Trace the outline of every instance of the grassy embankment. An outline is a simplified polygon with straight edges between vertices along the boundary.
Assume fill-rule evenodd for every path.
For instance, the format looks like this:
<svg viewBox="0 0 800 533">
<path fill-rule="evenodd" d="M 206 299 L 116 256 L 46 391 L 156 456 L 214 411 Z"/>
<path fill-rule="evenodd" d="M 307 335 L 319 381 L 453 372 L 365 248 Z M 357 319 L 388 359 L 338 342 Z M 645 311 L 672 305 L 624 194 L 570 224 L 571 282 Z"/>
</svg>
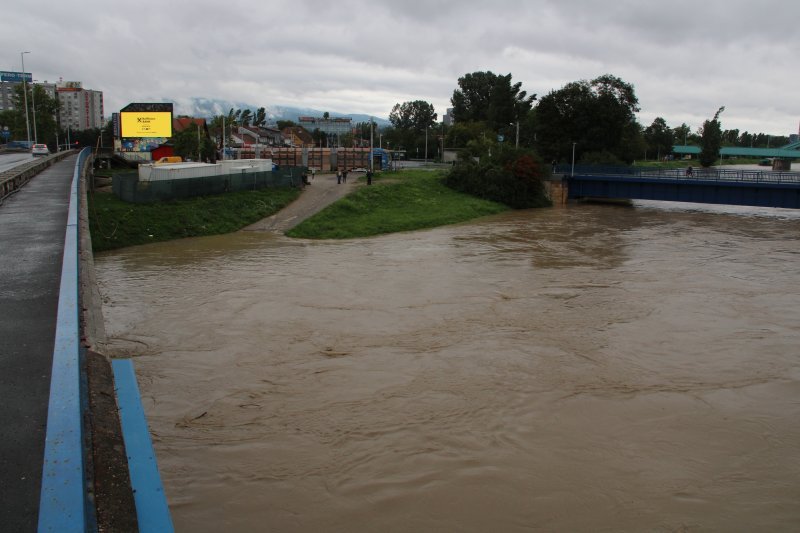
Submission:
<svg viewBox="0 0 800 533">
<path fill-rule="evenodd" d="M 280 188 L 272 188 L 253 191 L 244 191 L 212 196 L 149 204 L 135 204 L 123 202 L 110 192 L 89 194 L 89 214 L 93 251 L 105 251 L 135 245 L 195 236 L 222 234 L 232 232 L 273 214 L 294 200 L 300 193 L 300 189 Z"/>
<path fill-rule="evenodd" d="M 286 234 L 292 237 L 319 239 L 336 239 L 364 237 L 396 232 L 417 230 L 461 222 L 483 216 L 509 210 L 506 206 L 454 191 L 443 184 L 443 173 L 420 170 L 406 170 L 395 173 L 383 173 L 376 177 L 372 186 L 364 186 L 301 223 Z"/>
<path fill-rule="evenodd" d="M 443 173 L 420 170 L 407 170 L 402 172 L 377 174 L 370 187 L 362 187 L 302 223 L 287 234 L 293 237 L 324 239 L 356 238 L 380 234 L 428 228 L 460 222 L 508 210 L 504 205 L 480 199 L 451 190 L 442 184 Z M 195 236 L 229 233 L 275 213 L 295 199 L 301 192 L 296 189 L 266 189 L 152 204 L 134 204 L 123 202 L 110 193 L 96 193 L 89 196 L 90 226 L 94 251 L 104 251 L 135 245 Z"/>
</svg>

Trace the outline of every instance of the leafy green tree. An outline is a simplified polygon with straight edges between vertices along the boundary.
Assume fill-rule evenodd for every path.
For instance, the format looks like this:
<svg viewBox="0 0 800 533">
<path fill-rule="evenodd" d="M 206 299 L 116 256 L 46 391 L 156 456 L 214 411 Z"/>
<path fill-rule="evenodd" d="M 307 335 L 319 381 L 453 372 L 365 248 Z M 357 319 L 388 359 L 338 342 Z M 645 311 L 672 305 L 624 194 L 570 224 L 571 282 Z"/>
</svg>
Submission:
<svg viewBox="0 0 800 533">
<path fill-rule="evenodd" d="M 673 135 L 675 142 L 680 144 L 685 145 L 690 141 L 691 129 L 687 124 L 683 123 L 680 126 L 673 129 Z"/>
<path fill-rule="evenodd" d="M 664 156 L 671 153 L 674 145 L 674 135 L 673 130 L 669 128 L 665 120 L 661 117 L 657 117 L 644 131 L 644 139 L 647 145 L 648 153 L 655 156 L 659 159 Z"/>
<path fill-rule="evenodd" d="M 226 124 L 231 126 L 236 125 L 242 125 L 240 118 L 241 116 L 242 110 L 240 109 L 235 110 L 231 108 L 226 119 Z"/>
<path fill-rule="evenodd" d="M 19 127 L 18 125 L 19 119 L 18 115 L 12 108 L 7 110 L 0 111 L 0 129 L 4 128 L 8 128 L 9 134 L 8 140 L 17 140 L 16 133 Z M 5 143 L 5 138 L 0 136 L 0 143 Z"/>
<path fill-rule="evenodd" d="M 719 119 L 720 114 L 725 110 L 724 106 L 719 108 L 711 120 L 706 120 L 703 125 L 701 135 L 701 152 L 699 158 L 700 165 L 704 167 L 711 167 L 719 158 L 722 141 L 722 134 L 721 125 Z"/>
<path fill-rule="evenodd" d="M 40 84 L 27 84 L 28 123 L 26 123 L 25 110 L 25 100 L 23 84 L 17 84 L 14 88 L 11 98 L 13 108 L 3 112 L 0 118 L 0 126 L 7 126 L 11 134 L 11 139 L 22 140 L 27 140 L 29 122 L 31 139 L 55 147 L 57 136 L 59 131 L 56 119 L 60 106 L 58 99 L 51 97 Z"/>
<path fill-rule="evenodd" d="M 393 126 L 392 139 L 399 146 L 404 146 L 410 155 L 422 152 L 423 156 L 426 147 L 430 150 L 436 150 L 436 143 L 432 139 L 436 135 L 431 129 L 436 127 L 437 114 L 432 104 L 421 100 L 395 104 L 388 118 Z M 427 146 L 425 142 L 426 130 L 429 136 Z"/>
<path fill-rule="evenodd" d="M 630 164 L 641 151 L 641 129 L 636 121 L 635 112 L 639 111 L 638 102 L 633 86 L 612 75 L 605 75 L 590 81 L 584 80 L 570 83 L 558 90 L 552 91 L 540 100 L 536 108 L 536 134 L 542 155 L 549 160 L 567 161 L 571 158 L 574 145 L 577 161 L 586 152 L 606 152 Z"/>
<path fill-rule="evenodd" d="M 492 136 L 492 134 L 485 122 L 472 122 L 458 122 L 452 125 L 447 134 L 446 142 L 449 147 L 456 148 L 466 148 L 469 142 L 474 141 L 485 136 L 488 130 Z"/>
<path fill-rule="evenodd" d="M 348 133 L 339 136 L 338 140 L 339 146 L 346 148 L 351 148 L 355 146 L 355 138 L 352 132 Z"/>
<path fill-rule="evenodd" d="M 294 127 L 298 125 L 293 121 L 291 120 L 279 120 L 276 122 L 278 130 L 282 130 L 288 127 Z"/>
<path fill-rule="evenodd" d="M 323 147 L 327 146 L 327 138 L 324 132 L 322 132 L 319 128 L 315 128 L 311 133 L 312 138 L 314 141 L 315 145 L 319 147 Z"/>
<path fill-rule="evenodd" d="M 415 132 L 422 132 L 427 128 L 432 127 L 435 123 L 437 116 L 433 104 L 420 100 L 410 101 L 401 104 L 395 104 L 389 116 L 389 119 L 395 129 L 402 130 L 409 130 Z"/>
<path fill-rule="evenodd" d="M 252 124 L 257 127 L 264 127 L 266 124 L 266 111 L 264 107 L 259 107 L 256 112 Z"/>
<path fill-rule="evenodd" d="M 225 144 L 223 141 L 223 136 L 230 134 L 230 124 L 227 123 L 227 116 L 223 115 L 215 115 L 208 124 L 209 134 L 214 138 L 218 148 L 222 148 Z"/>
<path fill-rule="evenodd" d="M 725 146 L 736 146 L 738 141 L 739 135 L 739 131 L 737 128 L 732 130 L 724 130 L 722 133 L 722 144 Z"/>
<path fill-rule="evenodd" d="M 454 90 L 451 100 L 455 122 L 482 121 L 495 131 L 506 127 L 511 123 L 522 119 L 531 109 L 536 98 L 536 94 L 528 96 L 526 92 L 521 90 L 521 82 L 511 83 L 512 75 L 495 75 L 492 71 L 469 73 L 458 79 L 459 88 Z"/>
<path fill-rule="evenodd" d="M 184 130 L 173 135 L 174 153 L 179 156 L 185 159 L 198 160 L 198 155 L 201 161 L 206 159 L 212 161 L 216 159 L 216 146 L 214 142 L 206 136 L 204 132 L 195 122 Z"/>
<path fill-rule="evenodd" d="M 244 126 L 248 126 L 252 123 L 253 115 L 252 110 L 246 109 L 241 111 L 239 118 L 240 125 Z"/>
</svg>

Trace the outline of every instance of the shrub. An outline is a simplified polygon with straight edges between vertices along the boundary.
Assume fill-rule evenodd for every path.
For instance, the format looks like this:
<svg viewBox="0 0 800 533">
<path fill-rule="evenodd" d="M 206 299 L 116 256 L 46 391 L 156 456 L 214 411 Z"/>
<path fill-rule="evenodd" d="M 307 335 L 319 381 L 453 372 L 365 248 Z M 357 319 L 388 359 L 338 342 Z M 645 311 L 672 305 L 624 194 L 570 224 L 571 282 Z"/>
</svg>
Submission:
<svg viewBox="0 0 800 533">
<path fill-rule="evenodd" d="M 446 177 L 445 184 L 450 188 L 482 198 L 502 203 L 516 209 L 550 206 L 551 202 L 546 196 L 542 180 L 549 175 L 550 167 L 543 165 L 535 154 L 523 150 L 507 149 L 500 151 L 492 157 L 485 158 L 481 161 L 463 160 L 457 163 Z"/>
</svg>

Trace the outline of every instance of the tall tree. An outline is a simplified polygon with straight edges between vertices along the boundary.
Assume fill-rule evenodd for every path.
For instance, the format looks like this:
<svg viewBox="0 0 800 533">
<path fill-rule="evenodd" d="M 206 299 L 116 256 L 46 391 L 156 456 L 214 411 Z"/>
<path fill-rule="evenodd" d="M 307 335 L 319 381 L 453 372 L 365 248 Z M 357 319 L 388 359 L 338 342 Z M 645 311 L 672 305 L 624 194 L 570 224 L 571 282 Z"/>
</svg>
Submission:
<svg viewBox="0 0 800 533">
<path fill-rule="evenodd" d="M 389 117 L 393 127 L 390 139 L 394 146 L 405 149 L 410 154 L 416 156 L 420 155 L 427 157 L 425 150 L 436 150 L 436 143 L 433 139 L 434 133 L 427 133 L 431 136 L 426 144 L 426 132 L 435 126 L 437 115 L 432 104 L 419 100 L 394 105 Z"/>
<path fill-rule="evenodd" d="M 639 109 L 633 86 L 612 75 L 605 75 L 590 81 L 583 80 L 569 83 L 560 89 L 552 91 L 541 99 L 535 110 L 536 132 L 541 153 L 546 159 L 563 161 L 570 160 L 574 147 L 577 161 L 586 153 L 607 154 L 609 159 L 617 159 L 629 163 L 637 156 L 641 142 L 641 128 L 636 121 L 635 114 Z"/>
<path fill-rule="evenodd" d="M 437 118 L 437 115 L 432 104 L 421 100 L 417 100 L 402 103 L 404 104 L 395 104 L 389 116 L 389 119 L 395 129 L 417 132 L 424 132 L 425 128 L 433 127 Z"/>
<path fill-rule="evenodd" d="M 685 145 L 689 142 L 689 138 L 691 134 L 691 129 L 686 123 L 682 123 L 681 126 L 674 128 L 673 131 L 675 142 Z"/>
<path fill-rule="evenodd" d="M 55 146 L 58 129 L 56 119 L 60 106 L 58 99 L 51 97 L 41 85 L 35 84 L 27 84 L 28 121 L 26 124 L 25 107 L 25 98 L 23 92 L 23 84 L 17 84 L 11 96 L 13 108 L 3 112 L 0 126 L 8 127 L 12 138 L 18 140 L 27 140 L 28 123 L 30 127 L 31 141 L 36 140 L 40 143 L 45 143 Z"/>
<path fill-rule="evenodd" d="M 243 126 L 248 126 L 252 123 L 253 115 L 252 110 L 246 109 L 241 111 L 240 116 L 240 124 Z"/>
<path fill-rule="evenodd" d="M 719 119 L 720 114 L 725 110 L 724 106 L 719 108 L 712 119 L 705 121 L 702 127 L 701 138 L 701 152 L 699 158 L 700 165 L 704 167 L 710 167 L 719 158 L 722 141 L 722 134 L 721 125 Z"/>
<path fill-rule="evenodd" d="M 260 127 L 264 127 L 266 124 L 266 111 L 264 107 L 259 107 L 256 112 L 253 121 L 253 126 Z"/>
<path fill-rule="evenodd" d="M 196 160 L 208 160 L 212 161 L 216 159 L 216 146 L 214 142 L 209 139 L 196 123 L 192 123 L 184 130 L 173 135 L 174 150 L 175 154 L 187 159 Z"/>
<path fill-rule="evenodd" d="M 649 153 L 660 159 L 661 157 L 671 153 L 674 143 L 674 135 L 673 130 L 669 128 L 665 120 L 661 117 L 657 117 L 644 131 L 644 138 L 647 144 Z"/>
<path fill-rule="evenodd" d="M 491 71 L 469 73 L 458 79 L 459 88 L 455 90 L 451 98 L 455 123 L 469 121 L 482 121 L 495 131 L 523 118 L 531 109 L 536 98 L 535 94 L 527 95 L 526 91 L 521 90 L 521 82 L 511 83 L 512 75 L 495 75 Z"/>
</svg>

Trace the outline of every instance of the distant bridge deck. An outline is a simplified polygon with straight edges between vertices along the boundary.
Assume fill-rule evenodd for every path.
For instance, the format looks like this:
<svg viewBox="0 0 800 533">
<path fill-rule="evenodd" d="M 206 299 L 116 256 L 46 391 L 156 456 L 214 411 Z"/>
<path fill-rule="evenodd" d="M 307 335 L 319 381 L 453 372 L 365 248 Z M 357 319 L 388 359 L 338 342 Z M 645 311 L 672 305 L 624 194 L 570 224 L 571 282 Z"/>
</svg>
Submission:
<svg viewBox="0 0 800 533">
<path fill-rule="evenodd" d="M 666 169 L 633 167 L 576 166 L 574 170 L 568 165 L 561 165 L 555 171 L 565 176 L 569 188 L 568 197 L 572 199 L 587 198 L 622 199 L 636 199 L 789 208 L 800 209 L 800 173 L 752 170 L 706 169 L 695 168 L 689 176 L 685 169 Z"/>
<path fill-rule="evenodd" d="M 727 157 L 780 158 L 792 160 L 800 157 L 800 142 L 795 142 L 784 146 L 774 148 L 764 147 L 740 147 L 734 146 L 720 148 L 720 157 Z M 686 145 L 674 145 L 672 152 L 679 155 L 688 155 L 697 156 L 702 152 L 700 146 Z"/>
</svg>

